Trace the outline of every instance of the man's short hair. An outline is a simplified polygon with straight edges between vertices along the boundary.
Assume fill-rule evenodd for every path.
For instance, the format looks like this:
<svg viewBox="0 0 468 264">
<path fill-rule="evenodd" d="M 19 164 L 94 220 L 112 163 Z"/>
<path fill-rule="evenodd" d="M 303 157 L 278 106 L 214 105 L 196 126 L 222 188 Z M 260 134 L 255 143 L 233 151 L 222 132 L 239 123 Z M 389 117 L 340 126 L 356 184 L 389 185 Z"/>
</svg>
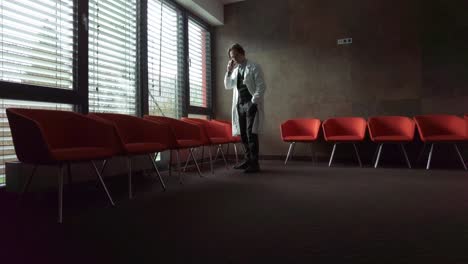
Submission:
<svg viewBox="0 0 468 264">
<path fill-rule="evenodd" d="M 228 53 L 228 57 L 230 57 L 230 53 L 233 49 L 234 50 L 241 54 L 245 56 L 245 51 L 241 45 L 237 43 L 233 45 L 229 48 Z"/>
</svg>

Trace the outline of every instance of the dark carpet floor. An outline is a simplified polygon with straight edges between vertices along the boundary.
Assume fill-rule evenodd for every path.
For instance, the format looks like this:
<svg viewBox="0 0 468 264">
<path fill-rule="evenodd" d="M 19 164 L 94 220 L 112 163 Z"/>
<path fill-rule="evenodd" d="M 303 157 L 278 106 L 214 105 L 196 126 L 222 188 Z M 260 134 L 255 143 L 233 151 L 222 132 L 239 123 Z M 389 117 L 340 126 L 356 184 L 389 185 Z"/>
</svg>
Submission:
<svg viewBox="0 0 468 264">
<path fill-rule="evenodd" d="M 285 167 L 281 161 L 263 161 L 261 174 L 245 175 L 238 171 L 217 167 L 215 176 L 205 172 L 207 177 L 201 179 L 194 173 L 186 174 L 186 184 L 178 185 L 175 177 L 169 178 L 167 172 L 163 174 L 168 182 L 168 191 L 162 192 L 158 182 L 148 177 L 136 177 L 134 200 L 127 200 L 125 176 L 108 183 L 117 205 L 114 209 L 107 202 L 102 190 L 90 184 L 65 189 L 64 225 L 56 224 L 56 192 L 28 193 L 19 205 L 16 194 L 0 192 L 0 263 L 397 263 L 468 263 L 468 173 L 461 170 L 432 170 L 393 168 L 359 168 L 350 166 L 329 168 L 322 164 L 314 167 L 308 162 L 291 162 Z"/>
</svg>

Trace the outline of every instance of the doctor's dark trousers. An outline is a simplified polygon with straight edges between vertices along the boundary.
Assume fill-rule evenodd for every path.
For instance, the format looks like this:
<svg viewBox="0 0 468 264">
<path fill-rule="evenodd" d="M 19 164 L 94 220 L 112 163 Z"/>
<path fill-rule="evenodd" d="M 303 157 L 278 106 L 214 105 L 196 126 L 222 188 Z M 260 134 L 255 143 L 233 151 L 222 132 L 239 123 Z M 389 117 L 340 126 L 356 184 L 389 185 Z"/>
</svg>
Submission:
<svg viewBox="0 0 468 264">
<path fill-rule="evenodd" d="M 252 132 L 254 121 L 257 114 L 257 105 L 252 103 L 250 100 L 246 102 L 239 102 L 237 105 L 237 109 L 239 117 L 239 125 L 242 142 L 244 146 L 245 152 L 245 159 L 251 164 L 258 164 L 259 144 L 258 139 L 258 135 L 253 133 Z"/>
</svg>

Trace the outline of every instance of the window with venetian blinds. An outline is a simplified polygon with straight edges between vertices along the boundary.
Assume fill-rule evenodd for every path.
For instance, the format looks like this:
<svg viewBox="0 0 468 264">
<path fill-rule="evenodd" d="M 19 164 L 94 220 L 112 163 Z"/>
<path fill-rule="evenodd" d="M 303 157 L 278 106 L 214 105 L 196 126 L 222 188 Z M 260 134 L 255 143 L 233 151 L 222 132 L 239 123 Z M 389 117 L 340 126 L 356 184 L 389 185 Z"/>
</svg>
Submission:
<svg viewBox="0 0 468 264">
<path fill-rule="evenodd" d="M 73 68 L 75 36 L 74 31 L 74 21 L 75 11 L 72 0 L 20 0 L 0 0 L 0 80 L 10 82 L 55 88 L 73 89 Z"/>
<path fill-rule="evenodd" d="M 148 69 L 149 111 L 150 115 L 160 115 L 177 118 L 181 117 L 183 110 L 182 108 L 186 97 L 184 93 L 184 70 L 183 25 L 183 17 L 181 11 L 167 1 L 159 0 L 148 0 L 148 8 L 147 12 L 148 22 Z"/>
<path fill-rule="evenodd" d="M 89 0 L 89 100 L 89 112 L 109 112 L 136 115 L 136 55 L 137 39 L 136 28 L 137 24 L 136 11 L 137 5 L 135 0 Z"/>
<path fill-rule="evenodd" d="M 189 19 L 188 25 L 189 47 L 189 78 L 190 100 L 190 105 L 198 107 L 211 108 L 211 36 L 207 28 L 193 19 Z"/>
<path fill-rule="evenodd" d="M 76 10 L 72 0 L 0 0 L 0 81 L 43 87 L 65 89 L 73 89 L 74 62 L 75 29 L 74 21 Z M 71 105 L 26 101 L 0 99 L 0 185 L 4 185 L 5 162 L 17 160 L 5 111 L 9 107 L 72 110 Z"/>
</svg>

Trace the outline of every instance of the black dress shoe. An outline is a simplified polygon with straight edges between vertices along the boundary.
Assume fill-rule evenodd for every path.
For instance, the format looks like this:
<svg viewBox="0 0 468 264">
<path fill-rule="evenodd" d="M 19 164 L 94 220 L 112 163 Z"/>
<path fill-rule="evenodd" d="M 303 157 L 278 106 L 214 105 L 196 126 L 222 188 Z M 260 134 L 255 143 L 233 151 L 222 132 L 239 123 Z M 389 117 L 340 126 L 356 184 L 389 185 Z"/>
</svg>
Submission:
<svg viewBox="0 0 468 264">
<path fill-rule="evenodd" d="M 239 163 L 232 167 L 235 169 L 241 169 L 243 170 L 248 168 L 249 166 L 249 162 L 246 160 L 243 161 Z"/>
<path fill-rule="evenodd" d="M 260 172 L 260 166 L 257 164 L 250 164 L 244 171 L 244 173 L 255 173 Z"/>
</svg>

